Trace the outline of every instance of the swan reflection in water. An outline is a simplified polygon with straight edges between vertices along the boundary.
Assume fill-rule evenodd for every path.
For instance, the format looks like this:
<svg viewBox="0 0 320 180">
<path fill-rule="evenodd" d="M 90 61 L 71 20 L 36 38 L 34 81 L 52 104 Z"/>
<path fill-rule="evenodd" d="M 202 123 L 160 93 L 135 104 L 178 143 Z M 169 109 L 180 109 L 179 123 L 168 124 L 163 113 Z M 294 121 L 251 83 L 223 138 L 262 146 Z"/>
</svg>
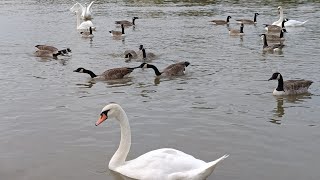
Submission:
<svg viewBox="0 0 320 180">
<path fill-rule="evenodd" d="M 274 96 L 274 97 L 276 101 L 276 107 L 272 110 L 273 114 L 273 116 L 269 122 L 279 125 L 281 124 L 281 120 L 285 114 L 285 108 L 289 108 L 289 106 L 284 106 L 284 102 L 288 104 L 288 103 L 295 104 L 299 104 L 303 102 L 307 99 L 311 99 L 311 94 L 309 93 L 305 94 L 296 95 L 284 96 Z M 291 105 L 290 107 L 292 107 Z"/>
</svg>

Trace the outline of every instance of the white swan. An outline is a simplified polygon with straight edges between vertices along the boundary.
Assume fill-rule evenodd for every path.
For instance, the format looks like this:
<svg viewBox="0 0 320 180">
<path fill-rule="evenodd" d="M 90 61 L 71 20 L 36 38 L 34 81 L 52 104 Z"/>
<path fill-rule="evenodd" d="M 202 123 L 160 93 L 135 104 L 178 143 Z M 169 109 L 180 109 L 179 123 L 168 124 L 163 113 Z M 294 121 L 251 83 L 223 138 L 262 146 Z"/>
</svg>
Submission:
<svg viewBox="0 0 320 180">
<path fill-rule="evenodd" d="M 85 2 L 85 7 L 78 2 L 75 3 L 70 9 L 71 13 L 72 12 L 78 11 L 81 15 L 81 18 L 86 21 L 86 20 L 90 20 L 94 19 L 92 17 L 92 5 L 94 2 L 93 0 L 89 5 L 86 3 Z"/>
<path fill-rule="evenodd" d="M 89 20 L 81 22 L 80 15 L 81 14 L 77 11 L 75 11 L 77 18 L 77 30 L 81 32 L 88 31 L 89 31 L 90 26 L 93 29 L 91 30 L 96 30 L 96 26 L 95 28 L 92 22 L 92 21 Z"/>
<path fill-rule="evenodd" d="M 298 26 L 302 26 L 309 20 L 307 20 L 303 22 L 295 20 L 290 20 L 292 19 L 288 20 L 287 23 L 286 21 L 284 25 L 287 27 L 292 26 L 290 27 Z M 279 20 L 274 22 L 273 24 L 272 22 L 272 25 L 276 25 L 280 27 L 282 26 L 282 23 L 284 19 L 283 10 L 283 9 L 280 5 L 278 8 L 278 11 L 280 15 Z"/>
<path fill-rule="evenodd" d="M 166 148 L 154 150 L 142 155 L 135 159 L 126 162 L 126 158 L 129 152 L 131 144 L 131 133 L 128 119 L 124 110 L 117 104 L 108 104 L 102 109 L 99 120 L 96 122 L 96 126 L 100 124 L 108 118 L 114 117 L 120 123 L 121 131 L 121 138 L 119 147 L 109 162 L 109 169 L 110 169 L 128 177 L 141 180 L 180 180 L 184 179 L 193 180 L 204 180 L 212 173 L 218 163 L 229 156 L 225 155 L 214 161 L 207 163 L 175 149 Z"/>
</svg>

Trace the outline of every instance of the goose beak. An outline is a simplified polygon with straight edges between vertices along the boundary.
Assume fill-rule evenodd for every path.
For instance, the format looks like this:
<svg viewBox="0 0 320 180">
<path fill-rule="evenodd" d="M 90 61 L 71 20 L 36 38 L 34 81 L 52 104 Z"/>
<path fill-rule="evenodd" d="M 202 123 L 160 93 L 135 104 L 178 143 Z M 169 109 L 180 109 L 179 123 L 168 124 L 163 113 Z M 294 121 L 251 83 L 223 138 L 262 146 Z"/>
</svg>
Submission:
<svg viewBox="0 0 320 180">
<path fill-rule="evenodd" d="M 271 76 L 270 80 L 269 78 L 268 81 L 273 80 Z"/>
<path fill-rule="evenodd" d="M 103 113 L 95 124 L 95 126 L 97 126 L 107 119 L 108 117 L 104 114 Z"/>
</svg>

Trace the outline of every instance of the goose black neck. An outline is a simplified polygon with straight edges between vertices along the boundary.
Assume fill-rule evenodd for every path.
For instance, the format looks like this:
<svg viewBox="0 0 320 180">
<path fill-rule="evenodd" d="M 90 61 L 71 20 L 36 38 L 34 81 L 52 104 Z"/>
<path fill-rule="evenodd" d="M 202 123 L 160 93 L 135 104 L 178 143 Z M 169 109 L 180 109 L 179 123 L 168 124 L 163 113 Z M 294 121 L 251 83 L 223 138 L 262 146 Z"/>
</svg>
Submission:
<svg viewBox="0 0 320 180">
<path fill-rule="evenodd" d="M 266 35 L 263 35 L 264 46 L 262 47 L 267 47 L 268 46 L 267 42 Z"/>
<path fill-rule="evenodd" d="M 132 19 L 132 24 L 135 25 L 135 18 Z"/>
<path fill-rule="evenodd" d="M 281 27 L 284 28 L 285 28 L 285 24 L 284 26 L 285 22 L 286 21 L 282 21 L 282 23 Z"/>
<path fill-rule="evenodd" d="M 122 24 L 121 26 L 122 30 L 122 34 L 126 34 L 124 32 L 124 25 Z"/>
<path fill-rule="evenodd" d="M 142 48 L 143 57 L 145 60 L 146 56 L 146 53 L 144 48 Z"/>
<path fill-rule="evenodd" d="M 283 30 L 281 30 L 280 33 L 280 38 L 283 38 L 284 32 L 283 34 Z"/>
<path fill-rule="evenodd" d="M 92 28 L 90 26 L 89 29 L 90 34 L 92 34 Z"/>
<path fill-rule="evenodd" d="M 226 22 L 229 22 L 230 17 L 228 15 Z"/>
<path fill-rule="evenodd" d="M 92 71 L 84 69 L 83 72 L 84 73 L 86 73 L 90 75 L 92 79 L 93 78 L 98 76 L 96 75 L 92 72 Z"/>
<path fill-rule="evenodd" d="M 240 33 L 245 33 L 243 31 L 244 27 L 242 24 L 240 27 Z"/>
<path fill-rule="evenodd" d="M 278 85 L 276 89 L 278 91 L 284 91 L 284 84 L 283 79 L 281 73 L 280 75 L 280 79 L 278 81 Z"/>
<path fill-rule="evenodd" d="M 152 68 L 157 76 L 159 76 L 163 73 L 160 73 L 157 67 L 153 65 L 149 64 L 147 64 L 147 68 Z"/>
<path fill-rule="evenodd" d="M 257 14 L 255 14 L 254 17 L 254 22 L 258 22 L 256 21 L 257 17 Z"/>
</svg>

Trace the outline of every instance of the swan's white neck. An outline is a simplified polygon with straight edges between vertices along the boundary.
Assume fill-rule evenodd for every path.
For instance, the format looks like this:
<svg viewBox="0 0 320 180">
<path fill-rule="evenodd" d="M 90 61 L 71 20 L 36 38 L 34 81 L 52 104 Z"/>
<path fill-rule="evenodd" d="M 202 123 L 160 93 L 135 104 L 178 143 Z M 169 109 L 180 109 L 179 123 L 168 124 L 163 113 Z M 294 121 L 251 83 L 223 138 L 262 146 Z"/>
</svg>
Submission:
<svg viewBox="0 0 320 180">
<path fill-rule="evenodd" d="M 125 161 L 130 149 L 131 143 L 131 132 L 129 122 L 126 114 L 123 109 L 119 109 L 119 115 L 115 118 L 119 120 L 121 131 L 121 137 L 120 144 L 117 150 L 111 159 L 109 163 L 109 168 L 112 170 L 124 164 Z"/>
<path fill-rule="evenodd" d="M 277 24 L 282 23 L 284 18 L 283 11 L 282 7 L 279 11 L 280 12 L 280 16 L 278 22 L 277 20 Z"/>
<path fill-rule="evenodd" d="M 77 20 L 77 29 L 80 25 L 80 20 L 81 22 L 80 18 L 81 14 L 80 16 L 81 13 L 78 11 L 74 11 L 76 12 Z"/>
</svg>

